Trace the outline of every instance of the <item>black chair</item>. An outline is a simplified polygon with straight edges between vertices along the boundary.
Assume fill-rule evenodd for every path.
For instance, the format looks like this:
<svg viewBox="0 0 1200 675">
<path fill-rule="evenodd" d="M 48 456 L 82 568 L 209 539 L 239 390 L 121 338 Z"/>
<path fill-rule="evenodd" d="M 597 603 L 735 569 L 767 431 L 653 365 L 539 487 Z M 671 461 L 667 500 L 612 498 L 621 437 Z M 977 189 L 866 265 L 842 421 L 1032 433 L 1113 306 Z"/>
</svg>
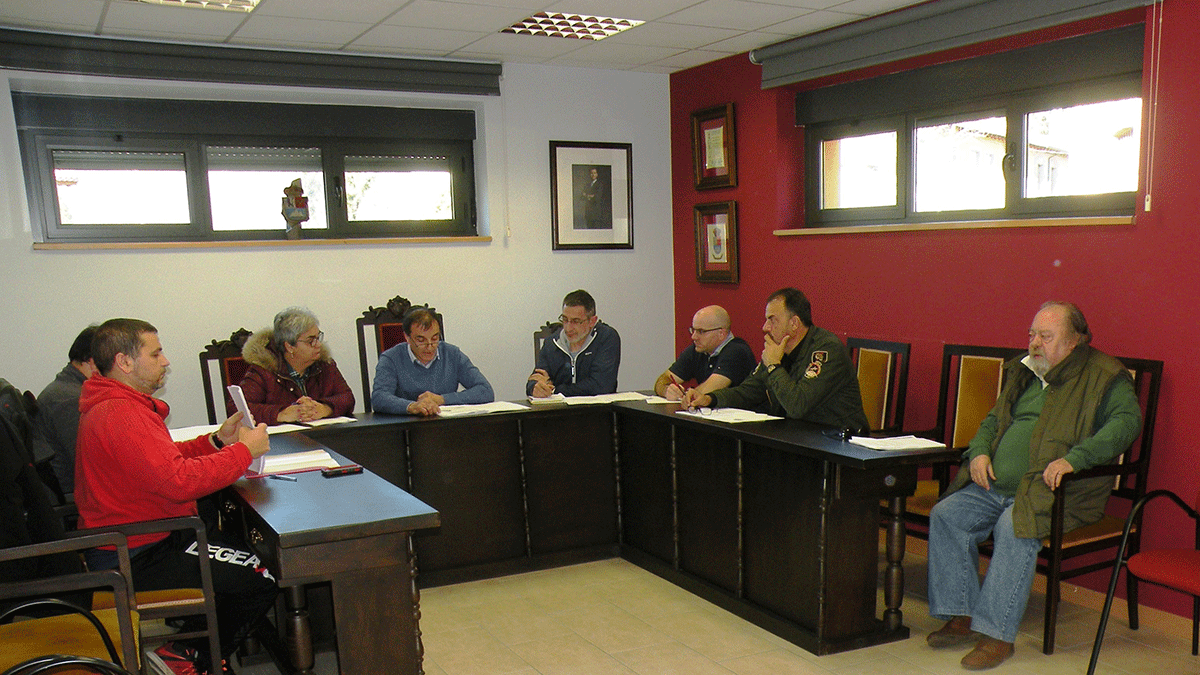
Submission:
<svg viewBox="0 0 1200 675">
<path fill-rule="evenodd" d="M 356 322 L 361 379 L 365 412 L 371 412 L 372 372 L 380 354 L 392 347 L 406 341 L 403 329 L 403 318 L 412 309 L 419 307 L 431 310 L 437 318 L 443 340 L 445 333 L 445 327 L 442 315 L 428 305 L 415 306 L 406 298 L 395 296 L 382 307 L 369 307 Z M 369 359 L 367 334 L 373 335 L 373 358 Z"/>
<path fill-rule="evenodd" d="M 242 356 L 242 348 L 252 333 L 244 328 L 239 328 L 224 340 L 212 340 L 199 355 L 207 411 L 210 424 L 216 424 L 224 418 L 230 400 L 227 389 L 229 385 L 240 384 L 249 368 Z M 215 364 L 220 387 L 219 391 L 214 389 L 211 371 Z"/>
<path fill-rule="evenodd" d="M 1139 437 L 1117 462 L 1082 471 L 1065 474 L 1055 494 L 1055 500 L 1051 516 L 1051 535 L 1045 539 L 1039 556 L 1038 571 L 1045 574 L 1047 580 L 1043 644 L 1043 654 L 1053 654 L 1061 581 L 1110 567 L 1112 563 L 1106 560 L 1087 563 L 1064 570 L 1063 563 L 1074 558 L 1121 546 L 1124 538 L 1126 553 L 1132 557 L 1140 551 L 1141 514 L 1137 513 L 1130 524 L 1127 540 L 1122 536 L 1126 526 L 1125 520 L 1107 514 L 1100 522 L 1064 533 L 1064 491 L 1069 483 L 1076 480 L 1100 476 L 1113 476 L 1114 484 L 1110 499 L 1126 500 L 1130 505 L 1138 504 L 1147 493 L 1148 473 L 1153 441 L 1163 365 L 1162 361 L 1131 358 L 1119 358 L 1133 376 L 1136 391 L 1143 413 L 1143 426 Z M 1127 585 L 1127 594 L 1131 627 L 1137 628 L 1137 579 L 1130 578 Z"/>
<path fill-rule="evenodd" d="M 536 368 L 539 355 L 544 341 L 553 337 L 562 327 L 561 322 L 556 321 L 552 322 L 548 321 L 542 327 L 534 331 L 533 336 L 534 360 L 534 367 Z"/>
<path fill-rule="evenodd" d="M 1126 569 L 1127 588 L 1134 588 L 1142 581 L 1192 595 L 1192 656 L 1200 655 L 1200 509 L 1200 493 L 1196 499 L 1194 508 L 1177 495 L 1167 490 L 1157 490 L 1147 494 L 1136 502 L 1125 521 L 1121 543 L 1114 561 L 1112 573 L 1089 663 L 1088 675 L 1094 675 L 1121 569 Z M 1156 549 L 1129 554 L 1129 544 L 1135 533 L 1145 508 L 1150 502 L 1163 496 L 1175 503 L 1193 523 L 1193 544 L 1191 548 Z M 1130 597 L 1129 617 L 1131 629 L 1138 629 L 1136 591 Z"/>
<path fill-rule="evenodd" d="M 882 434 L 894 434 L 903 431 L 908 371 L 911 345 L 907 343 L 850 337 L 845 340 L 855 366 L 864 408 L 871 431 Z"/>
</svg>

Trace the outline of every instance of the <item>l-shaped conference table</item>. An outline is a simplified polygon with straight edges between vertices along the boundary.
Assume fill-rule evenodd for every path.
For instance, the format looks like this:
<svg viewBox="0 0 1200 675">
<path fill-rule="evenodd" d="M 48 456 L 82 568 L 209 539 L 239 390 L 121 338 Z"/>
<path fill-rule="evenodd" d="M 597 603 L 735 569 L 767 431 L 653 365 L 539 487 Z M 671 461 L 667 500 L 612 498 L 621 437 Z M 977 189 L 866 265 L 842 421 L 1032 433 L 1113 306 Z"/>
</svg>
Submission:
<svg viewBox="0 0 1200 675">
<path fill-rule="evenodd" d="M 303 583 L 331 580 L 342 673 L 367 673 L 384 664 L 390 672 L 420 673 L 419 588 L 585 561 L 620 556 L 818 655 L 907 638 L 902 619 L 904 533 L 903 500 L 915 490 L 918 464 L 958 458 L 952 449 L 877 452 L 845 441 L 831 431 L 790 419 L 731 425 L 674 413 L 679 406 L 638 401 L 598 405 L 539 405 L 528 411 L 448 418 L 362 414 L 356 422 L 272 437 L 273 453 L 323 446 L 368 469 L 361 475 L 327 480 L 307 473 L 300 482 L 243 480 L 234 487 L 251 543 L 301 607 Z M 882 616 L 876 610 L 880 500 L 889 502 Z M 301 670 L 311 663 L 311 645 L 299 644 Z M 331 511 L 320 504 L 332 500 L 340 505 Z"/>
</svg>

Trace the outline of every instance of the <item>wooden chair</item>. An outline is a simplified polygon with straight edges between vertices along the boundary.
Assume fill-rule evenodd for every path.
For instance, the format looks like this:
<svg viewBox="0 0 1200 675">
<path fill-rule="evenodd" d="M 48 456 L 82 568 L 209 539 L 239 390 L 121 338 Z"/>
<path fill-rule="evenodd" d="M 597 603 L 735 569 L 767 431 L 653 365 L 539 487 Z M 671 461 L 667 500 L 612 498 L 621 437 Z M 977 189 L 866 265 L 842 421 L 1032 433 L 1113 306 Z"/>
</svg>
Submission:
<svg viewBox="0 0 1200 675">
<path fill-rule="evenodd" d="M 372 373 L 378 360 L 378 356 L 391 347 L 406 341 L 403 329 L 403 318 L 412 308 L 421 307 L 431 310 L 437 318 L 443 340 L 445 332 L 445 327 L 442 315 L 433 308 L 427 305 L 414 306 L 408 299 L 397 295 L 390 300 L 382 307 L 369 307 L 356 322 L 361 379 L 365 412 L 371 412 Z M 367 347 L 368 342 L 367 338 L 368 334 L 373 335 L 374 352 L 370 352 Z"/>
<path fill-rule="evenodd" d="M 1004 362 L 1025 352 L 1023 349 L 954 344 L 947 344 L 943 348 L 936 428 L 917 434 L 943 442 L 950 448 L 965 449 L 998 397 L 1002 384 Z M 907 499 L 904 517 L 909 535 L 926 538 L 930 511 L 949 482 L 952 465 L 940 464 L 933 467 L 932 478 L 919 480 L 915 495 Z"/>
<path fill-rule="evenodd" d="M 849 337 L 846 342 L 856 369 L 864 409 L 872 432 L 883 434 L 900 433 L 903 427 L 909 360 L 911 345 L 907 343 Z"/>
<path fill-rule="evenodd" d="M 536 369 L 540 351 L 545 340 L 549 339 L 555 335 L 562 327 L 561 322 L 553 321 L 555 322 L 547 321 L 542 327 L 534 331 L 533 336 L 534 362 L 534 366 Z"/>
<path fill-rule="evenodd" d="M 210 558 L 206 556 L 197 556 L 201 580 L 201 587 L 138 592 L 134 584 L 134 605 L 142 621 L 203 615 L 205 619 L 204 629 L 142 637 L 142 642 L 160 643 L 197 638 L 207 639 L 213 659 L 219 659 L 220 646 Z M 207 529 L 200 517 L 180 517 L 70 532 L 66 533 L 68 539 L 84 537 L 94 533 L 116 532 L 123 536 L 189 530 L 194 533 L 198 551 L 208 551 Z M 106 594 L 98 594 L 93 597 L 92 609 L 104 609 L 121 606 L 118 599 Z"/>
<path fill-rule="evenodd" d="M 1192 656 L 1200 655 L 1200 509 L 1200 494 L 1196 495 L 1195 509 L 1177 495 L 1167 490 L 1156 490 L 1139 499 L 1124 522 L 1122 538 L 1115 560 L 1109 585 L 1090 659 L 1087 675 L 1094 675 L 1121 569 L 1126 569 L 1127 588 L 1134 588 L 1142 581 L 1192 595 Z M 1176 548 L 1141 551 L 1129 555 L 1128 545 L 1135 533 L 1145 507 L 1150 502 L 1163 496 L 1176 504 L 1193 523 L 1194 534 L 1192 548 Z M 1129 596 L 1130 628 L 1138 629 L 1136 593 Z"/>
<path fill-rule="evenodd" d="M 103 533 L 64 540 L 0 549 L 0 562 L 24 561 L 31 567 L 37 557 L 67 553 L 81 554 L 84 550 L 98 546 L 115 546 L 118 552 L 118 568 L 114 570 L 74 573 L 39 579 L 0 583 L 0 600 L 21 598 L 22 602 L 8 607 L 0 619 L 0 670 L 6 670 L 35 658 L 58 654 L 95 659 L 113 663 L 133 672 L 140 671 L 139 633 L 137 629 L 138 615 L 135 609 L 129 553 L 125 537 L 117 533 Z M 116 599 L 110 609 L 89 610 L 53 597 L 59 594 L 96 591 L 102 589 Z M 48 608 L 69 612 L 50 616 L 34 613 Z M 23 615 L 40 617 L 10 623 L 3 623 L 10 618 Z"/>
<path fill-rule="evenodd" d="M 244 328 L 239 328 L 224 340 L 213 340 L 199 355 L 207 412 L 210 425 L 223 420 L 229 398 L 227 387 L 232 384 L 240 384 L 249 367 L 242 357 L 242 348 L 252 333 Z M 215 363 L 220 387 L 219 391 L 214 389 L 211 371 Z"/>
<path fill-rule="evenodd" d="M 1064 475 L 1063 480 L 1056 492 L 1051 516 L 1051 535 L 1045 539 L 1039 557 L 1038 570 L 1047 576 L 1045 607 L 1043 654 L 1053 654 L 1061 581 L 1110 567 L 1111 561 L 1098 561 L 1063 570 L 1063 563 L 1068 560 L 1121 546 L 1126 523 L 1123 519 L 1107 515 L 1098 523 L 1063 533 L 1064 509 L 1063 493 L 1070 481 L 1099 476 L 1114 476 L 1114 486 L 1110 499 L 1122 499 L 1133 505 L 1146 496 L 1149 465 L 1154 434 L 1163 363 L 1157 360 L 1120 358 L 1133 377 L 1136 391 L 1143 413 L 1143 424 L 1140 436 L 1120 458 L 1118 462 Z M 1130 557 L 1139 553 L 1141 516 L 1139 512 L 1130 525 L 1130 531 L 1125 548 Z M 1127 585 L 1130 625 L 1137 628 L 1137 579 L 1130 578 Z"/>
</svg>

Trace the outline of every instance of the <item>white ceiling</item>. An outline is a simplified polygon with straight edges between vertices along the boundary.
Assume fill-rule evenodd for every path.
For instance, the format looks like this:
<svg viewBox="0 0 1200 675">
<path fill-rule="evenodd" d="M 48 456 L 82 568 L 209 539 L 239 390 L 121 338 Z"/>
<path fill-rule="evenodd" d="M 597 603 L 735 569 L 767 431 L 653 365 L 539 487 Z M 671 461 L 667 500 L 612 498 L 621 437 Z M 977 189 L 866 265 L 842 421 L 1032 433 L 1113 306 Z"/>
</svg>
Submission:
<svg viewBox="0 0 1200 675">
<path fill-rule="evenodd" d="M 126 0 L 0 0 L 0 26 L 64 33 L 188 43 L 363 54 L 549 64 L 564 66 L 669 73 L 924 1 L 918 0 L 554 0 L 263 0 L 252 13 L 159 6 Z M 499 33 L 500 29 L 538 12 L 599 15 L 642 20 L 647 23 L 599 42 Z"/>
</svg>

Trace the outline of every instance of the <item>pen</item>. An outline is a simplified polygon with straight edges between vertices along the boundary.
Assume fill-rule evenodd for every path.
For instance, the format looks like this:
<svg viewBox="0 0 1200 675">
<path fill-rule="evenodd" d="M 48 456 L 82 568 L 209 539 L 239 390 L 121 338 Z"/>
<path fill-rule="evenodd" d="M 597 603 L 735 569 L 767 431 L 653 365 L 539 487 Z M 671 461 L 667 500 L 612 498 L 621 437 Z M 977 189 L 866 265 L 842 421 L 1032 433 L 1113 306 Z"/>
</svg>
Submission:
<svg viewBox="0 0 1200 675">
<path fill-rule="evenodd" d="M 292 482 L 298 482 L 297 478 L 291 476 L 278 474 L 269 474 L 267 478 Z"/>
</svg>

